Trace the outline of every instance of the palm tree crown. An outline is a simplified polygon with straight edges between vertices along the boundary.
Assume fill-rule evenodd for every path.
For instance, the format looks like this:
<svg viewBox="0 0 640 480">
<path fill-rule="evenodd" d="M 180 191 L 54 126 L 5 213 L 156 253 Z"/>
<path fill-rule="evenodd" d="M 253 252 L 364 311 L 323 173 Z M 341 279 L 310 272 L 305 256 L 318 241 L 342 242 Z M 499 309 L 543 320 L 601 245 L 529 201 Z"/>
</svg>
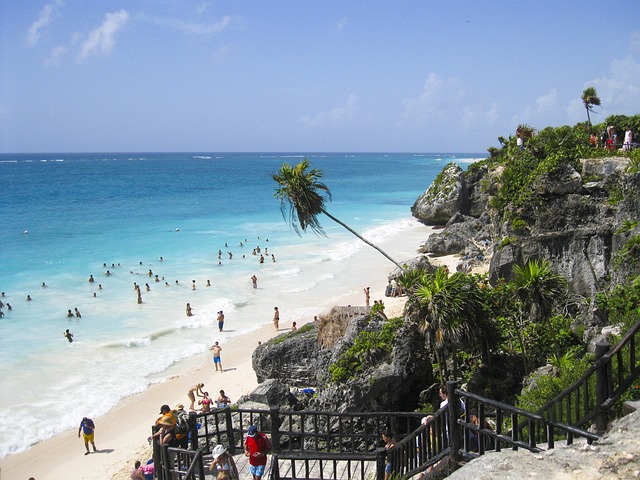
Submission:
<svg viewBox="0 0 640 480">
<path fill-rule="evenodd" d="M 284 218 L 287 219 L 298 235 L 310 228 L 317 234 L 326 236 L 318 218 L 319 213 L 324 214 L 364 242 L 378 251 L 403 271 L 403 267 L 380 248 L 364 238 L 358 233 L 347 225 L 326 211 L 325 206 L 325 198 L 331 199 L 331 195 L 328 187 L 320 180 L 324 174 L 318 169 L 309 169 L 310 165 L 309 160 L 305 159 L 293 167 L 285 162 L 277 173 L 273 174 L 272 177 L 278 185 L 274 197 L 281 201 L 280 207 Z"/>
<path fill-rule="evenodd" d="M 588 120 L 588 126 L 589 130 L 591 129 L 590 114 L 594 106 L 601 106 L 601 101 L 597 94 L 595 87 L 587 87 L 583 92 L 581 98 L 587 112 Z"/>
</svg>

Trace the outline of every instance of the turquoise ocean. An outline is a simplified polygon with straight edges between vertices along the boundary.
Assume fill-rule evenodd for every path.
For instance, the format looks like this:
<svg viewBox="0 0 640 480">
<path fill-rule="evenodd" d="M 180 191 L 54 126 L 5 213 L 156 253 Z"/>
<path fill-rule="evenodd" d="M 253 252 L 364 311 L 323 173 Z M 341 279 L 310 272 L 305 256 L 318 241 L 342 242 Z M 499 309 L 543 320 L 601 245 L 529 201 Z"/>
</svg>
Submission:
<svg viewBox="0 0 640 480">
<path fill-rule="evenodd" d="M 97 417 L 109 411 L 123 398 L 146 389 L 150 384 L 164 381 L 180 362 L 206 351 L 213 340 L 221 340 L 250 332 L 270 322 L 274 305 L 280 305 L 284 318 L 304 323 L 318 313 L 310 295 L 338 303 L 345 293 L 338 275 L 359 250 L 368 247 L 327 218 L 320 218 L 328 237 L 295 234 L 284 219 L 274 195 L 275 184 L 271 177 L 284 162 L 294 164 L 307 157 L 313 167 L 321 169 L 333 199 L 326 209 L 372 241 L 383 243 L 415 223 L 409 208 L 448 162 L 453 161 L 464 167 L 484 154 L 395 154 L 163 153 L 71 154 L 0 154 L 0 283 L 4 315 L 0 323 L 0 458 L 24 450 L 34 443 L 76 426 L 83 416 Z M 226 312 L 225 334 L 217 333 L 215 318 L 218 310 Z M 263 265 L 252 251 L 257 247 L 268 251 Z M 138 304 L 133 282 L 141 286 L 142 304 Z M 186 318 L 185 303 L 190 302 L 196 315 Z M 71 344 L 62 336 L 66 328 L 75 334 Z M 81 311 L 82 318 L 67 317 L 68 309 Z M 255 273 L 259 288 L 254 290 L 249 279 Z"/>
</svg>

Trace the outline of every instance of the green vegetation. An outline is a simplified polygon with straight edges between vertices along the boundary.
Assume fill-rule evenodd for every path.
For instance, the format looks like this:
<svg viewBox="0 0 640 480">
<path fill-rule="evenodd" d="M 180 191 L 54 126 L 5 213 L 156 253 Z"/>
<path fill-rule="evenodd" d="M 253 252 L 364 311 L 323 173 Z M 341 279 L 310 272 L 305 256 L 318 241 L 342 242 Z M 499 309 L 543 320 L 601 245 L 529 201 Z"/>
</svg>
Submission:
<svg viewBox="0 0 640 480">
<path fill-rule="evenodd" d="M 269 340 L 269 343 L 274 344 L 278 344 L 283 342 L 286 340 L 295 336 L 303 334 L 314 329 L 316 325 L 313 323 L 307 323 L 299 328 L 295 331 L 282 334 Z"/>
<path fill-rule="evenodd" d="M 378 364 L 382 359 L 388 358 L 392 350 L 392 347 L 397 331 L 403 323 L 403 318 L 397 317 L 390 320 L 384 324 L 380 332 L 366 331 L 362 331 L 356 338 L 353 343 L 340 357 L 336 362 L 329 367 L 329 373 L 331 382 L 338 383 L 343 383 L 353 378 L 369 366 Z"/>
</svg>

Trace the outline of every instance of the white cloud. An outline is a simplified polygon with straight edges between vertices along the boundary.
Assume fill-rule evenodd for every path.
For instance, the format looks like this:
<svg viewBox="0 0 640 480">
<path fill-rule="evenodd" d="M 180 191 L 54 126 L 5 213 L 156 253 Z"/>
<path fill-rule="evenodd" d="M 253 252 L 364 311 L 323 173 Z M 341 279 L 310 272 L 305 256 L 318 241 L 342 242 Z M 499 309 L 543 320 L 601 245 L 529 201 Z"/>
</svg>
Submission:
<svg viewBox="0 0 640 480">
<path fill-rule="evenodd" d="M 583 87 L 594 86 L 602 103 L 601 108 L 596 108 L 596 112 L 604 114 L 603 120 L 607 115 L 616 114 L 636 115 L 640 108 L 640 72 L 640 64 L 629 54 L 625 58 L 612 60 L 610 66 L 610 72 L 608 76 L 594 79 L 585 83 Z M 566 109 L 570 121 L 583 121 L 586 116 L 584 106 L 579 98 L 574 98 Z M 596 118 L 592 122 L 597 123 L 602 121 Z"/>
<path fill-rule="evenodd" d="M 209 8 L 211 6 L 211 2 L 203 2 L 197 7 L 196 8 L 196 13 L 200 16 L 204 14 Z"/>
<path fill-rule="evenodd" d="M 450 109 L 452 104 L 459 104 L 464 97 L 464 91 L 462 83 L 457 77 L 452 77 L 444 78 L 435 73 L 430 73 L 425 82 L 422 92 L 418 98 L 402 100 L 404 110 L 401 123 L 421 127 L 427 125 L 430 120 L 441 116 Z"/>
<path fill-rule="evenodd" d="M 123 9 L 116 12 L 106 14 L 103 22 L 101 26 L 90 32 L 88 36 L 81 46 L 81 50 L 78 57 L 78 61 L 81 62 L 91 55 L 99 53 L 105 54 L 109 54 L 113 48 L 114 44 L 114 36 L 128 21 L 129 15 L 127 11 Z"/>
<path fill-rule="evenodd" d="M 476 129 L 480 126 L 484 127 L 488 125 L 494 125 L 499 117 L 499 108 L 497 103 L 493 103 L 489 109 L 484 109 L 480 106 L 468 107 L 463 107 L 463 114 L 461 120 L 461 124 L 464 129 Z"/>
<path fill-rule="evenodd" d="M 28 46 L 35 46 L 38 42 L 41 36 L 42 29 L 49 25 L 53 20 L 57 14 L 59 9 L 63 4 L 62 0 L 57 0 L 44 6 L 40 12 L 38 19 L 31 24 L 25 40 Z"/>
<path fill-rule="evenodd" d="M 535 107 L 527 106 L 523 112 L 516 114 L 512 116 L 512 124 L 527 123 L 535 123 L 543 119 L 544 114 L 555 111 L 558 95 L 557 89 L 553 88 L 547 93 L 536 98 L 535 103 Z"/>
<path fill-rule="evenodd" d="M 149 17 L 145 17 L 146 20 L 155 25 L 176 29 L 188 34 L 197 35 L 205 35 L 219 33 L 231 25 L 234 20 L 234 18 L 230 16 L 223 16 L 219 21 L 211 23 L 196 23 L 174 18 Z"/>
<path fill-rule="evenodd" d="M 358 97 L 352 94 L 348 98 L 346 104 L 343 106 L 336 107 L 327 112 L 321 112 L 314 117 L 304 116 L 301 120 L 302 124 L 305 129 L 313 129 L 323 125 L 340 126 L 350 123 L 353 119 L 357 110 Z"/>
<path fill-rule="evenodd" d="M 45 60 L 45 65 L 50 66 L 58 66 L 62 57 L 69 51 L 68 47 L 64 45 L 59 46 L 55 47 L 51 50 L 50 56 Z"/>
<path fill-rule="evenodd" d="M 348 21 L 347 17 L 343 17 L 337 22 L 336 27 L 336 31 L 340 32 L 341 31 L 347 26 L 348 22 Z"/>
</svg>

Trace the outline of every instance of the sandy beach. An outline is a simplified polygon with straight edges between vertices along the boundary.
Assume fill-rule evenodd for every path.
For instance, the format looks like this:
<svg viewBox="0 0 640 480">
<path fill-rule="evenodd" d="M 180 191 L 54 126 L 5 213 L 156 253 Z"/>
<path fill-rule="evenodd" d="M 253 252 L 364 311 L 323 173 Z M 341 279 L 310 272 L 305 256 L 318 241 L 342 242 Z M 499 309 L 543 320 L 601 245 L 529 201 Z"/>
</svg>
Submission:
<svg viewBox="0 0 640 480">
<path fill-rule="evenodd" d="M 0 479 L 6 480 L 34 478 L 38 480 L 57 479 L 118 479 L 127 478 L 135 460 L 145 461 L 152 456 L 147 440 L 161 405 L 166 403 L 172 406 L 180 402 L 188 406 L 187 391 L 192 385 L 202 382 L 213 398 L 222 388 L 233 401 L 242 395 L 250 393 L 258 384 L 251 363 L 251 356 L 258 342 L 264 342 L 276 335 L 272 326 L 266 326 L 248 335 L 231 339 L 224 347 L 221 355 L 224 373 L 215 372 L 210 354 L 204 354 L 183 363 L 184 370 L 166 382 L 153 385 L 142 393 L 127 398 L 107 414 L 94 420 L 96 425 L 95 439 L 99 452 L 85 457 L 83 441 L 78 437 L 77 430 L 65 432 L 51 439 L 38 443 L 26 451 L 7 457 L 1 461 Z M 401 315 L 405 298 L 385 298 L 386 313 L 390 316 Z M 372 288 L 372 299 L 384 298 L 384 286 Z M 281 322 L 280 334 L 290 331 L 290 322 Z M 362 295 L 353 296 L 351 304 L 362 304 Z M 28 428 L 38 428 L 34 425 Z"/>
</svg>

